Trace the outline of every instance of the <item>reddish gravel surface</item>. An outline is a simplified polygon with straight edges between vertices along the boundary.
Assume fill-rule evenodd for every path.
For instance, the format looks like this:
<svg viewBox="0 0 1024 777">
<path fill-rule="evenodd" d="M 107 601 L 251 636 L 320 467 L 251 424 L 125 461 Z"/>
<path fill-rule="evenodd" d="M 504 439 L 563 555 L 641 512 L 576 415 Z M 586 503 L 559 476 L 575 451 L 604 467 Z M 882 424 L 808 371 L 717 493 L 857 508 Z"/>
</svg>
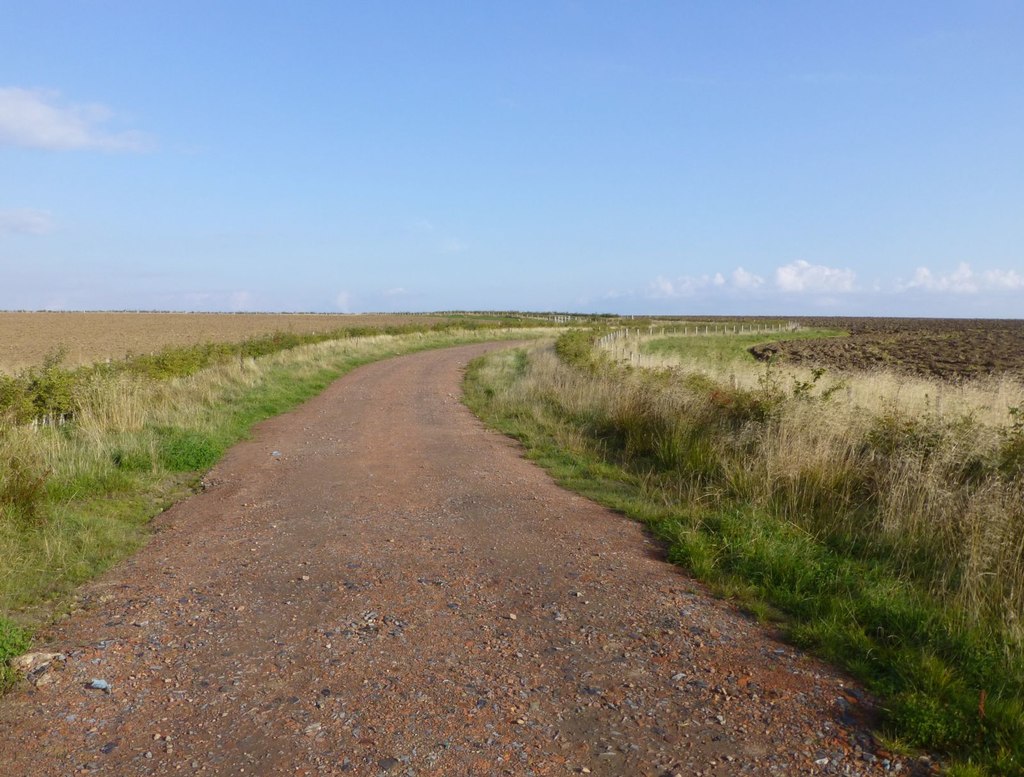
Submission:
<svg viewBox="0 0 1024 777">
<path fill-rule="evenodd" d="M 508 775 L 874 774 L 907 766 L 880 760 L 865 726 L 867 699 L 836 671 L 786 646 L 670 566 L 637 524 L 560 489 L 507 439 L 484 428 L 458 401 L 461 370 L 469 359 L 495 346 L 470 346 L 389 360 L 357 370 L 296 411 L 265 423 L 208 475 L 206 490 L 162 515 L 149 546 L 82 592 L 83 608 L 51 629 L 44 650 L 64 653 L 0 701 L 0 773 L 6 777 L 74 774 Z M 85 687 L 94 677 L 110 683 L 110 693 Z"/>
</svg>

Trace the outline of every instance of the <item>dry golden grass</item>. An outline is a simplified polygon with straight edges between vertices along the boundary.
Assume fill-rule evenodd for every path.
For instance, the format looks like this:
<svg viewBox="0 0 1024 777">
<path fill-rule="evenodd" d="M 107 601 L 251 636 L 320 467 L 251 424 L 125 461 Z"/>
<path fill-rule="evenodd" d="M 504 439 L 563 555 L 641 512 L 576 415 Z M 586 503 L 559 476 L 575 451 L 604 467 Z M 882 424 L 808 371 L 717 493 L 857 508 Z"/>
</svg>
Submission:
<svg viewBox="0 0 1024 777">
<path fill-rule="evenodd" d="M 917 376 L 886 369 L 854 370 L 829 369 L 818 380 L 818 389 L 841 384 L 835 396 L 837 406 L 845 405 L 856 413 L 866 411 L 873 413 L 883 410 L 916 416 L 929 415 L 952 417 L 968 416 L 984 425 L 1003 426 L 1010 422 L 1010 408 L 1024 407 L 1024 380 L 1009 374 L 987 376 L 953 382 L 936 378 Z M 767 377 L 786 388 L 814 381 L 814 370 L 809 367 L 787 364 L 768 366 L 763 362 L 756 361 L 740 348 L 735 357 L 714 360 L 643 352 L 644 345 L 659 338 L 645 335 L 611 342 L 601 348 L 616 361 L 647 369 L 670 369 L 681 372 L 702 374 L 722 385 L 750 390 L 760 388 Z"/>
<path fill-rule="evenodd" d="M 878 543 L 906 573 L 924 580 L 936 597 L 955 604 L 969 619 L 998 621 L 1015 643 L 1024 644 L 1024 484 L 1019 477 L 1001 477 L 993 470 L 1017 422 L 1010 408 L 1024 407 L 1024 384 L 1011 378 L 970 381 L 955 387 L 940 381 L 881 372 L 836 374 L 843 386 L 826 401 L 813 399 L 831 384 L 823 379 L 801 400 L 793 387 L 813 378 L 809 370 L 791 369 L 772 374 L 760 363 L 715 364 L 633 356 L 632 363 L 677 376 L 703 374 L 727 392 L 733 387 L 754 394 L 778 390 L 781 400 L 772 423 L 754 424 L 709 439 L 705 455 L 719 473 L 711 484 L 682 478 L 688 502 L 713 504 L 725 496 L 775 512 L 810 532 L 862 537 L 869 544 Z M 614 374 L 592 375 L 567 368 L 548 347 L 533 350 L 528 373 L 506 391 L 525 407 L 539 407 L 537 396 L 556 402 L 569 417 L 610 419 L 614 425 L 629 429 L 639 418 L 660 430 L 664 447 L 689 438 L 688 426 L 707 413 L 706 398 L 687 387 L 683 379 L 649 383 L 642 369 L 626 380 Z M 867 520 L 859 504 L 864 498 L 875 504 L 872 517 Z M 917 568 L 925 555 L 933 566 L 925 572 Z M 935 396 L 943 397 L 936 413 Z"/>
</svg>

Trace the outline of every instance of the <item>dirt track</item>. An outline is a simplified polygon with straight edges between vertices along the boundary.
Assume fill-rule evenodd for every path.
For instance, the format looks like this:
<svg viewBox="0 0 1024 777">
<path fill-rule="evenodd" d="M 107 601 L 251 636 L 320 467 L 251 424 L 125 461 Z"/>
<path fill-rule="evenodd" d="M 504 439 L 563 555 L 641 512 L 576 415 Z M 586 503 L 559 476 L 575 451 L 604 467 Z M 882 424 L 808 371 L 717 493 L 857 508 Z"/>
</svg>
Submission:
<svg viewBox="0 0 1024 777">
<path fill-rule="evenodd" d="M 298 410 L 265 423 L 208 475 L 208 489 L 164 514 L 149 546 L 84 591 L 84 609 L 52 629 L 47 649 L 67 655 L 0 701 L 0 773 L 7 777 L 100 773 L 116 775 L 158 774 L 419 775 L 857 774 L 881 772 L 861 723 L 861 697 L 839 674 L 781 644 L 668 565 L 636 524 L 557 487 L 505 438 L 484 428 L 458 401 L 461 367 L 490 346 L 470 346 L 389 360 L 354 371 Z M 111 683 L 111 693 L 84 687 L 95 677 Z"/>
</svg>

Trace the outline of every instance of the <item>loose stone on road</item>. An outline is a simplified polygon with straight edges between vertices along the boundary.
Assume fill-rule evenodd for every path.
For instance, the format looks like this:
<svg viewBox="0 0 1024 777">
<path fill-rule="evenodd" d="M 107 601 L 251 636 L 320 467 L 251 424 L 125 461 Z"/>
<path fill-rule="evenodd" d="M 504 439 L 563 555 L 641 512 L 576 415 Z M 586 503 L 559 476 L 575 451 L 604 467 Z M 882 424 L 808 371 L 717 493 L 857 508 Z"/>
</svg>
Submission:
<svg viewBox="0 0 1024 777">
<path fill-rule="evenodd" d="M 876 754 L 865 724 L 868 700 L 838 672 L 784 645 L 671 566 L 638 524 L 557 487 L 513 442 L 485 428 L 459 401 L 462 369 L 470 359 L 498 346 L 474 345 L 398 358 L 362 367 L 295 411 L 264 423 L 207 475 L 205 490 L 156 519 L 156 534 L 146 548 L 82 591 L 82 609 L 51 628 L 26 681 L 0 701 L 0 773 L 6 776 L 223 774 L 290 775 L 592 775 L 873 774 L 907 767 Z"/>
</svg>

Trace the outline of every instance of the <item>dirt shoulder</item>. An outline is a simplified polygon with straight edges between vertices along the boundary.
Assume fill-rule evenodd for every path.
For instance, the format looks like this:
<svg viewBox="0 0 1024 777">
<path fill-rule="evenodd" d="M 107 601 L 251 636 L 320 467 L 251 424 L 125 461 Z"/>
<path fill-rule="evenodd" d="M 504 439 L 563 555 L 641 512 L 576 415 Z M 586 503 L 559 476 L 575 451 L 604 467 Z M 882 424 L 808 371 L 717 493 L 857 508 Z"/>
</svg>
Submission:
<svg viewBox="0 0 1024 777">
<path fill-rule="evenodd" d="M 84 608 L 51 629 L 41 650 L 64 654 L 0 701 L 0 772 L 5 775 L 142 774 L 430 775 L 872 774 L 885 771 L 866 731 L 866 697 L 838 672 L 787 647 L 667 564 L 637 524 L 557 487 L 506 438 L 485 428 L 459 401 L 461 370 L 470 359 L 500 345 L 474 345 L 392 359 L 358 369 L 297 410 L 264 423 L 209 474 L 206 490 L 160 516 L 156 537 L 138 554 L 83 591 Z M 86 687 L 95 678 L 110 683 L 110 693 Z"/>
</svg>

